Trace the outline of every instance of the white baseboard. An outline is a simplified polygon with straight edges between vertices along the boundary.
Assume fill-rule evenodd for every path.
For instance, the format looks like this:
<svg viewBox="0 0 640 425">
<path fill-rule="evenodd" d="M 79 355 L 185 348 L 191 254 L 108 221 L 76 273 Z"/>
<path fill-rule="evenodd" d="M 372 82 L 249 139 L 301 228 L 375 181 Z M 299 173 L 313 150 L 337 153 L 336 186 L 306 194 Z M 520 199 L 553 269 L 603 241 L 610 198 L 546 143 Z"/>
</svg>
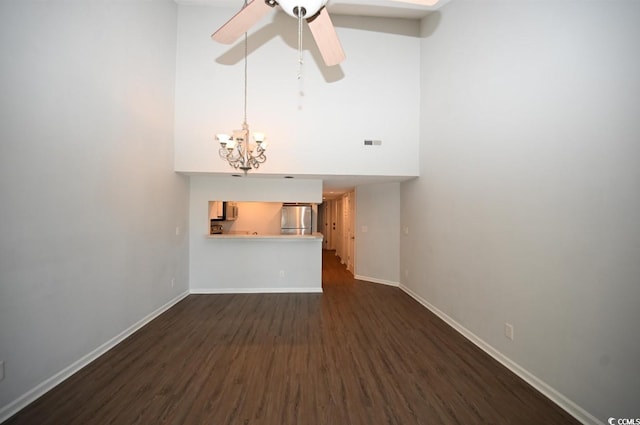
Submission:
<svg viewBox="0 0 640 425">
<path fill-rule="evenodd" d="M 376 283 L 392 286 L 397 287 L 400 285 L 398 282 L 396 282 L 380 279 L 366 276 L 358 275 L 354 275 L 354 279 L 366 281 Z"/>
<path fill-rule="evenodd" d="M 603 423 L 584 409 L 537 377 L 504 355 L 473 333 L 452 318 L 424 299 L 403 284 L 398 287 L 406 293 L 432 312 L 466 338 L 544 395 L 583 424 L 602 425 Z"/>
<path fill-rule="evenodd" d="M 322 293 L 322 287 L 317 287 L 313 288 L 307 287 L 290 287 L 280 288 L 276 287 L 274 288 L 194 288 L 190 289 L 190 294 L 247 294 L 270 293 Z"/>
<path fill-rule="evenodd" d="M 184 292 L 149 314 L 145 317 L 86 355 L 76 361 L 67 367 L 30 390 L 12 402 L 0 409 L 0 423 L 5 421 L 34 401 L 61 383 L 87 365 L 111 349 L 155 318 L 189 295 L 189 292 Z"/>
</svg>

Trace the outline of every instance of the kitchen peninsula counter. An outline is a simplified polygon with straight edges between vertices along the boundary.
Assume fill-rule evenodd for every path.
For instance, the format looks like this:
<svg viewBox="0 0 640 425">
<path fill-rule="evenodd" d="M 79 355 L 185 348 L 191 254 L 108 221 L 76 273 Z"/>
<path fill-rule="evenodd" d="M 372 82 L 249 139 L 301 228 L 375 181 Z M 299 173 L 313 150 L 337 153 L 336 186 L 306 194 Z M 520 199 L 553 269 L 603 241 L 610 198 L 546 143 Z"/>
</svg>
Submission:
<svg viewBox="0 0 640 425">
<path fill-rule="evenodd" d="M 249 231 L 231 231 L 223 234 L 205 234 L 198 243 L 202 247 L 191 256 L 193 266 L 190 277 L 191 293 L 209 294 L 238 293 L 286 293 L 305 292 L 318 293 L 322 292 L 322 249 L 324 236 L 320 233 L 314 233 L 310 235 L 256 234 Z"/>
<path fill-rule="evenodd" d="M 316 240 L 323 241 L 323 234 L 319 233 L 314 233 L 310 235 L 273 234 L 255 234 L 248 232 L 232 232 L 228 233 L 205 235 L 211 239 L 215 239 L 258 240 L 289 241 L 312 241 Z"/>
</svg>

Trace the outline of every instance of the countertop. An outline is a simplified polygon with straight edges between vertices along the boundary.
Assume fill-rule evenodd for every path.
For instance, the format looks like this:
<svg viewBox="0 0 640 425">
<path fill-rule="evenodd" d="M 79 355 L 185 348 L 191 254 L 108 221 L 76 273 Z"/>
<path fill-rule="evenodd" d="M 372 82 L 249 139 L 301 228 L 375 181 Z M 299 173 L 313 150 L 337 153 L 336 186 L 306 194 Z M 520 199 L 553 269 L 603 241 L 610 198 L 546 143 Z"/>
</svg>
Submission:
<svg viewBox="0 0 640 425">
<path fill-rule="evenodd" d="M 231 232 L 227 233 L 205 235 L 210 239 L 220 239 L 251 240 L 266 240 L 289 241 L 302 241 L 323 240 L 324 236 L 320 233 L 314 233 L 310 235 L 294 235 L 272 234 L 254 234 L 246 232 Z"/>
</svg>

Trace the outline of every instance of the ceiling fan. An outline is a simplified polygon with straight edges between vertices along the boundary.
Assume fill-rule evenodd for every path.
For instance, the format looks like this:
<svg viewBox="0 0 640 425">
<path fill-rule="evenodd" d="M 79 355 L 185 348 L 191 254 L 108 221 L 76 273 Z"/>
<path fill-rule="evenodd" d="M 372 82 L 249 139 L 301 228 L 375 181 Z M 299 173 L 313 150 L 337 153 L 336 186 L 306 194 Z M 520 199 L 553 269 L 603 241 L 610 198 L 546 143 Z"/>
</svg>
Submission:
<svg viewBox="0 0 640 425">
<path fill-rule="evenodd" d="M 299 20 L 305 19 L 326 65 L 331 66 L 341 63 L 346 57 L 326 7 L 328 0 L 253 0 L 248 3 L 226 23 L 212 34 L 212 39 L 225 44 L 231 44 L 268 13 L 271 9 L 278 5 L 289 15 Z M 410 3 L 425 6 L 433 6 L 440 0 L 392 0 L 397 2 Z"/>
</svg>

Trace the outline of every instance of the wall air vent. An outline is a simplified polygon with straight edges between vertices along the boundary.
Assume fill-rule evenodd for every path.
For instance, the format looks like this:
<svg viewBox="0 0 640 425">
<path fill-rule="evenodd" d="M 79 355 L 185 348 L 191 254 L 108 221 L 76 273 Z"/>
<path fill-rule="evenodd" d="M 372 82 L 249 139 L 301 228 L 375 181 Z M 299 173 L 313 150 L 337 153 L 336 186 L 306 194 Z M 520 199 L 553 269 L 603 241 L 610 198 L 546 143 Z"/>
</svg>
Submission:
<svg viewBox="0 0 640 425">
<path fill-rule="evenodd" d="M 383 143 L 382 142 L 381 140 L 373 140 L 365 139 L 364 141 L 364 145 L 367 146 L 379 146 Z"/>
</svg>

